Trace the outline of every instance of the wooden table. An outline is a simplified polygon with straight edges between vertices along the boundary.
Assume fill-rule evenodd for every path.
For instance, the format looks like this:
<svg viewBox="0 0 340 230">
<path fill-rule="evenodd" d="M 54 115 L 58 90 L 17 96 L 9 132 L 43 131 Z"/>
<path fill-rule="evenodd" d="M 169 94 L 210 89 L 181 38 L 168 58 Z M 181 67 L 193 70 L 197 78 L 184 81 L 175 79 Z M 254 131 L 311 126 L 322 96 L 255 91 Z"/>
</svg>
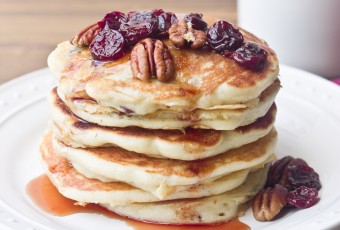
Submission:
<svg viewBox="0 0 340 230">
<path fill-rule="evenodd" d="M 40 0 L 0 0 L 0 84 L 31 71 L 46 67 L 46 59 L 49 53 L 55 48 L 56 44 L 64 40 L 68 40 L 83 27 L 101 19 L 106 13 L 115 10 L 126 12 L 133 10 L 147 10 L 157 8 L 162 8 L 169 11 L 181 13 L 190 12 L 200 12 L 207 16 L 211 16 L 227 20 L 234 23 L 236 22 L 236 0 L 192 0 L 172 1 L 140 0 L 136 1 L 128 0 L 123 1 L 111 0 L 71 0 L 56 0 L 52 1 Z"/>
</svg>

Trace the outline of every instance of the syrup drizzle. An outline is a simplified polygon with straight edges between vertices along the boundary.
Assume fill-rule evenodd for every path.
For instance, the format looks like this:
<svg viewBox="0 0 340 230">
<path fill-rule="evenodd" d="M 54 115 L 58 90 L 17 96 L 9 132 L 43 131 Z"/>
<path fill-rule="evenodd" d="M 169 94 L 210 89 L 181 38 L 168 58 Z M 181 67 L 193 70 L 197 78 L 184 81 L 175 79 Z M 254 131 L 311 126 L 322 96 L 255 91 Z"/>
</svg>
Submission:
<svg viewBox="0 0 340 230">
<path fill-rule="evenodd" d="M 123 221 L 128 225 L 132 227 L 136 230 L 205 230 L 250 230 L 249 226 L 237 220 L 230 221 L 226 223 L 218 225 L 161 225 L 142 222 L 120 216 L 96 204 L 88 204 L 85 206 L 74 205 L 76 201 L 67 198 L 61 195 L 45 174 L 44 174 L 30 181 L 27 186 L 27 192 L 34 203 L 44 211 L 57 216 L 64 216 L 79 213 L 99 213 L 107 217 L 117 219 Z"/>
</svg>

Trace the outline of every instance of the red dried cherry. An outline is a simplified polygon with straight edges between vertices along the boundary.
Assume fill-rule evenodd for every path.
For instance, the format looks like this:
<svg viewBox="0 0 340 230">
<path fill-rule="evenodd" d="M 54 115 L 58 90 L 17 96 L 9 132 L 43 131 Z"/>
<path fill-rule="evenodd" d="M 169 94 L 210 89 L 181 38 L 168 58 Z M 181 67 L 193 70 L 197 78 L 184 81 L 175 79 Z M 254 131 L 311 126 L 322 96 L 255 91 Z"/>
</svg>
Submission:
<svg viewBox="0 0 340 230">
<path fill-rule="evenodd" d="M 148 20 L 146 21 L 153 20 L 157 20 L 157 16 L 154 13 L 146 11 L 132 11 L 128 13 L 129 22 L 130 21 L 143 21 Z"/>
<path fill-rule="evenodd" d="M 250 42 L 246 42 L 243 46 L 237 49 L 231 56 L 236 62 L 246 67 L 247 68 L 257 71 L 261 70 L 264 66 L 265 65 L 268 54 L 266 51 L 254 43 Z"/>
<path fill-rule="evenodd" d="M 307 208 L 311 207 L 314 203 L 318 195 L 318 193 L 317 189 L 313 188 L 310 188 L 305 186 L 301 186 L 301 187 L 289 192 L 286 198 L 288 204 L 298 208 Z"/>
<path fill-rule="evenodd" d="M 214 23 L 207 31 L 207 39 L 208 43 L 213 50 L 218 53 L 223 54 L 227 52 L 235 50 L 240 47 L 243 43 L 244 39 L 242 34 L 229 23 L 225 21 L 221 20 L 219 21 Z"/>
<path fill-rule="evenodd" d="M 149 37 L 153 37 L 156 33 L 158 28 L 157 27 L 157 20 L 149 19 L 144 20 L 146 21 L 140 21 L 136 20 L 121 24 L 119 31 L 120 31 L 126 40 L 129 46 L 137 43 L 145 38 Z"/>
<path fill-rule="evenodd" d="M 205 31 L 207 28 L 207 24 L 203 19 L 203 14 L 195 13 L 191 13 L 189 14 L 184 16 L 184 20 L 191 23 L 193 29 L 200 30 L 201 30 Z"/>
<path fill-rule="evenodd" d="M 174 13 L 170 12 L 165 12 L 164 10 L 160 9 L 157 9 L 152 11 L 152 13 L 156 15 L 158 18 L 158 27 L 157 36 L 160 37 L 167 37 L 169 28 L 174 24 L 178 22 L 177 16 Z"/>
<path fill-rule="evenodd" d="M 105 61 L 118 59 L 123 56 L 124 52 L 125 45 L 125 41 L 121 33 L 116 30 L 111 30 L 107 24 L 104 29 L 95 37 L 89 47 L 92 55 L 93 59 L 98 60 Z"/>
<path fill-rule="evenodd" d="M 310 188 L 314 188 L 318 190 L 320 190 L 322 186 L 320 181 L 319 176 L 314 170 L 314 169 L 310 167 L 306 164 L 299 164 L 293 161 L 287 165 L 287 166 L 284 172 L 283 176 L 285 184 L 284 184 L 287 188 L 289 190 L 293 190 L 298 188 L 301 186 L 305 186 Z"/>
<path fill-rule="evenodd" d="M 294 158 L 290 156 L 287 156 L 279 160 L 274 161 L 269 171 L 268 176 L 266 187 L 267 186 L 271 187 L 278 183 L 284 185 L 289 190 L 293 190 L 301 186 L 305 186 L 314 188 L 318 190 L 321 189 L 321 183 L 318 174 L 303 160 L 299 158 Z"/>
<path fill-rule="evenodd" d="M 98 22 L 98 25 L 102 28 L 104 28 L 107 23 L 110 29 L 118 30 L 121 24 L 127 22 L 128 20 L 127 16 L 123 13 L 118 11 L 113 11 L 109 13 L 108 13 L 102 20 Z"/>
</svg>

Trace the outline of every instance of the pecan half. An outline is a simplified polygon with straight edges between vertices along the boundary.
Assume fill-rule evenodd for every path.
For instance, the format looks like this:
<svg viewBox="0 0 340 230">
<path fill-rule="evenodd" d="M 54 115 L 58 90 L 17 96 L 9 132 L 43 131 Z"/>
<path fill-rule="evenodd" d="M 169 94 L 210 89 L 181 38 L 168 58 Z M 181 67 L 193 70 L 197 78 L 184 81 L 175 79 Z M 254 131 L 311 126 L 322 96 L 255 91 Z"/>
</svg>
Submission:
<svg viewBox="0 0 340 230">
<path fill-rule="evenodd" d="M 96 23 L 95 23 L 83 29 L 76 35 L 71 39 L 70 43 L 76 46 L 79 47 L 89 46 L 92 41 L 97 34 L 101 31 L 101 27 Z"/>
<path fill-rule="evenodd" d="M 174 64 L 171 54 L 166 44 L 164 44 L 161 40 L 146 38 L 138 43 L 134 46 L 131 52 L 131 69 L 133 73 L 134 77 L 147 82 L 151 78 L 155 78 L 162 82 L 168 82 L 173 79 L 175 71 Z"/>
<path fill-rule="evenodd" d="M 182 48 L 186 46 L 190 46 L 191 48 L 196 49 L 202 47 L 205 43 L 207 38 L 205 32 L 200 30 L 196 30 L 192 28 L 191 27 L 191 23 L 188 23 L 184 21 L 182 21 L 174 24 L 170 27 L 169 32 L 169 37 L 173 44 L 178 48 Z"/>
<path fill-rule="evenodd" d="M 274 219 L 274 218 L 281 210 L 286 204 L 287 203 L 286 198 L 288 193 L 287 189 L 283 186 L 279 184 L 278 184 L 271 188 L 269 187 L 260 191 L 256 196 L 253 201 L 252 206 L 253 214 L 256 220 L 261 221 L 268 221 Z"/>
</svg>

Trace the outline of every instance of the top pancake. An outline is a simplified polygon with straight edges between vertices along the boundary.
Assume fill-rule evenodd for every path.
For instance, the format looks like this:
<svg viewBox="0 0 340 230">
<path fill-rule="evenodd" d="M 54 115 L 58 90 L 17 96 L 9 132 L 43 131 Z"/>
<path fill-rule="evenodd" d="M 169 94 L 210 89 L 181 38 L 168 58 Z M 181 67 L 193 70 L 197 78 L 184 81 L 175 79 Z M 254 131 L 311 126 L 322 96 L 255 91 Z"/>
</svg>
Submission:
<svg viewBox="0 0 340 230">
<path fill-rule="evenodd" d="M 142 115 L 152 113 L 159 110 L 190 111 L 196 109 L 236 109 L 257 106 L 258 98 L 262 91 L 272 84 L 277 77 L 279 69 L 277 58 L 273 50 L 268 47 L 265 42 L 241 29 L 246 41 L 255 42 L 268 52 L 267 63 L 261 71 L 252 71 L 238 64 L 233 60 L 210 51 L 187 49 L 176 49 L 168 39 L 164 41 L 168 46 L 173 58 L 175 66 L 175 80 L 168 83 L 162 83 L 156 80 L 145 82 L 134 78 L 130 66 L 130 52 L 126 53 L 124 57 L 116 61 L 100 62 L 93 60 L 87 47 L 79 48 L 72 45 L 67 41 L 60 43 L 56 49 L 51 53 L 48 59 L 49 67 L 59 80 L 61 90 L 70 98 L 80 98 L 93 99 L 103 106 L 112 107 L 122 112 L 127 112 Z"/>
</svg>

